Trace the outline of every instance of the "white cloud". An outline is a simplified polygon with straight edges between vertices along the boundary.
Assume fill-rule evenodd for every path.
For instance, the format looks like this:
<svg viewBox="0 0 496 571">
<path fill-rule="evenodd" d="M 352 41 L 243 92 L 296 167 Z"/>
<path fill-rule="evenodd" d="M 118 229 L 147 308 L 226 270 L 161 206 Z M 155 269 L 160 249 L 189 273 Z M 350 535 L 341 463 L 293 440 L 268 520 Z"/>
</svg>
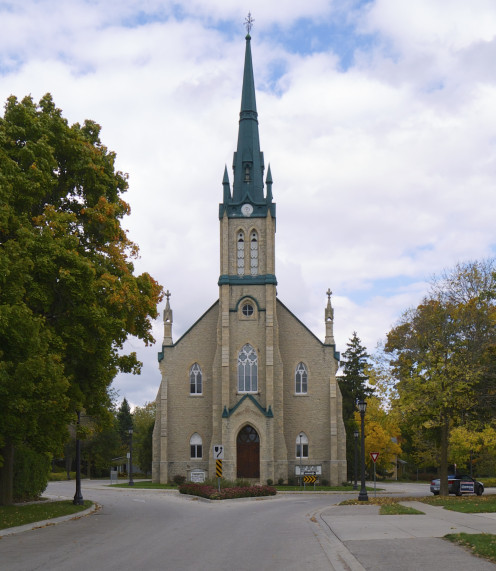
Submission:
<svg viewBox="0 0 496 571">
<path fill-rule="evenodd" d="M 288 2 L 284 8 L 261 1 L 250 6 L 255 22 L 252 41 L 262 150 L 272 169 L 277 215 L 277 271 L 279 298 L 322 339 L 325 333 L 324 314 L 327 287 L 334 291 L 337 349 L 343 351 L 354 329 L 371 351 L 404 309 L 421 301 L 429 276 L 461 260 L 486 257 L 496 252 L 492 208 L 496 158 L 496 82 L 494 76 L 496 9 L 492 2 L 378 0 L 362 5 L 353 1 Z M 244 51 L 244 5 L 213 0 L 202 2 L 59 2 L 47 1 L 14 3 L 10 12 L 0 7 L 0 99 L 32 93 L 37 100 L 48 90 L 71 123 L 91 118 L 102 125 L 102 141 L 117 154 L 117 168 L 130 173 L 130 189 L 126 197 L 133 212 L 124 224 L 142 251 L 136 271 L 148 271 L 172 292 L 175 340 L 216 300 L 219 269 L 218 213 L 224 164 L 230 169 L 236 143 Z M 371 41 L 357 36 L 355 57 L 345 72 L 331 34 L 313 54 L 299 48 L 294 31 L 302 17 L 319 25 L 318 36 L 327 20 L 351 34 L 350 22 Z M 117 386 L 131 403 L 139 405 L 154 398 L 160 381 L 156 359 L 163 327 L 156 321 L 157 346 L 146 350 L 134 339 L 128 345 L 137 349 L 145 364 L 141 378 L 119 375 Z"/>
</svg>

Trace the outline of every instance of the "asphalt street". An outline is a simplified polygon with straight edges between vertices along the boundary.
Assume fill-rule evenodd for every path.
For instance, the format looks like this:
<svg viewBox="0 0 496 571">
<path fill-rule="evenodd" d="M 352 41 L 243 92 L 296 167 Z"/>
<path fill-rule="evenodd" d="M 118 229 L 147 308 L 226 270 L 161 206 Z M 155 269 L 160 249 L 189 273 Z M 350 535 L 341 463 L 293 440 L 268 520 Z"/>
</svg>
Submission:
<svg viewBox="0 0 496 571">
<path fill-rule="evenodd" d="M 469 552 L 442 539 L 446 533 L 462 531 L 496 533 L 496 519 L 490 514 L 466 517 L 436 507 L 420 516 L 379 516 L 377 506 L 337 506 L 339 502 L 353 494 L 280 494 L 274 498 L 208 502 L 165 491 L 111 488 L 107 482 L 83 481 L 83 496 L 100 504 L 99 509 L 92 514 L 58 524 L 4 536 L 0 539 L 0 571 L 68 570 L 179 570 L 234 570 L 238 571 L 271 570 L 404 570 L 455 571 L 467 568 L 478 571 L 495 569 L 495 565 L 473 556 Z M 420 496 L 429 494 L 428 484 L 380 484 L 387 494 L 398 496 Z M 47 487 L 46 495 L 54 498 L 73 498 L 74 482 L 53 482 Z"/>
</svg>

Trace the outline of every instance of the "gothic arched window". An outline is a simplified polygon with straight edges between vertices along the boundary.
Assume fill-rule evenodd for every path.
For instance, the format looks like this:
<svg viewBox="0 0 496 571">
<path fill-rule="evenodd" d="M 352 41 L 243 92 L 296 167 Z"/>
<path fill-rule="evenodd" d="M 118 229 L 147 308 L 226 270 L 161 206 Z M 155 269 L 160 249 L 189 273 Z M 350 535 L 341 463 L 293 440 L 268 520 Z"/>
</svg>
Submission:
<svg viewBox="0 0 496 571">
<path fill-rule="evenodd" d="M 297 366 L 295 372 L 295 394 L 306 394 L 308 389 L 308 371 L 306 366 L 303 362 L 299 362 Z"/>
<path fill-rule="evenodd" d="M 239 353 L 238 358 L 238 392 L 257 392 L 258 384 L 258 358 L 256 352 L 252 346 L 248 344 L 245 344 Z"/>
<path fill-rule="evenodd" d="M 256 231 L 252 231 L 250 238 L 250 267 L 251 275 L 258 275 L 258 266 L 259 262 L 258 257 L 258 236 Z"/>
<path fill-rule="evenodd" d="M 238 275 L 244 275 L 245 253 L 245 244 L 244 235 L 243 231 L 239 231 L 237 237 L 237 271 Z"/>
<path fill-rule="evenodd" d="M 198 363 L 194 363 L 191 367 L 189 376 L 190 380 L 190 394 L 202 394 L 202 372 L 200 367 Z"/>
<path fill-rule="evenodd" d="M 190 455 L 191 459 L 202 459 L 202 438 L 198 433 L 194 433 L 190 439 Z"/>
</svg>

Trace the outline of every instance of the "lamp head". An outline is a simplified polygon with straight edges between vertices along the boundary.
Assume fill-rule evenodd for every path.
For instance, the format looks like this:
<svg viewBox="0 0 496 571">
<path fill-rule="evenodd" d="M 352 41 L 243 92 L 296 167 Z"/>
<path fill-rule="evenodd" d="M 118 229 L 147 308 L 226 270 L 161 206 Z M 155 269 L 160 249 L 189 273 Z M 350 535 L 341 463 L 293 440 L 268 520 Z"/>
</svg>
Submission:
<svg viewBox="0 0 496 571">
<path fill-rule="evenodd" d="M 365 413 L 367 405 L 366 401 L 362 399 L 357 402 L 358 409 L 360 412 L 361 413 Z"/>
</svg>

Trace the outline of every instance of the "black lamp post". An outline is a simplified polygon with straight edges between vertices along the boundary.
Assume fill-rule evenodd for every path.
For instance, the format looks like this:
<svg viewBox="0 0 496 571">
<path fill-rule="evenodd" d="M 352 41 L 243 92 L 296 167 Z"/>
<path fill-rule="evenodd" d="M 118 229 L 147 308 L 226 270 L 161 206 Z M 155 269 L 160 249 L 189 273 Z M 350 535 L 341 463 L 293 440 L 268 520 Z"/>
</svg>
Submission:
<svg viewBox="0 0 496 571">
<path fill-rule="evenodd" d="M 133 468 L 132 459 L 132 449 L 133 439 L 132 441 L 133 435 L 133 430 L 131 427 L 128 432 L 129 432 L 130 438 L 130 442 L 129 463 L 129 481 L 128 485 L 133 487 L 134 483 L 132 475 L 132 466 Z"/>
<path fill-rule="evenodd" d="M 80 411 L 77 411 L 76 439 L 76 490 L 73 501 L 73 505 L 83 505 L 84 502 L 81 490 L 81 442 L 79 438 L 79 430 L 81 417 L 80 415 Z"/>
<path fill-rule="evenodd" d="M 357 404 L 360 414 L 361 420 L 361 488 L 358 497 L 358 501 L 368 501 L 368 496 L 366 488 L 365 479 L 365 445 L 364 424 L 364 420 L 367 403 L 362 399 Z"/>
<path fill-rule="evenodd" d="M 353 435 L 354 433 L 354 482 L 353 489 L 356 490 L 358 489 L 357 479 L 358 475 L 358 439 L 359 433 L 358 429 L 355 429 Z"/>
</svg>

